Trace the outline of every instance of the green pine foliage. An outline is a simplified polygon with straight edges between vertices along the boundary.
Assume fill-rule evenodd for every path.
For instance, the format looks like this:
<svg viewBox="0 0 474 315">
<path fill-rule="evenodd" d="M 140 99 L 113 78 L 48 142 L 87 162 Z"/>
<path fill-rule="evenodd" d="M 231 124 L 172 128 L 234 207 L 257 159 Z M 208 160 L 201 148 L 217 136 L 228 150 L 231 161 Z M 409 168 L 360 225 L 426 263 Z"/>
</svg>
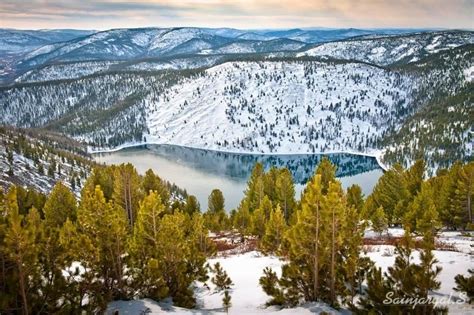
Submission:
<svg viewBox="0 0 474 315">
<path fill-rule="evenodd" d="M 335 178 L 335 167 L 328 161 L 323 161 L 317 169 L 316 173 L 307 185 L 302 196 L 300 208 L 296 212 L 296 222 L 289 227 L 284 237 L 284 244 L 288 263 L 282 267 L 282 274 L 280 278 L 270 269 L 266 269 L 260 280 L 261 287 L 271 298 L 267 304 L 278 304 L 286 306 L 293 306 L 303 301 L 322 301 L 336 307 L 340 306 L 340 301 L 351 300 L 358 291 L 363 280 L 360 271 L 364 261 L 359 255 L 362 244 L 362 234 L 364 229 L 357 211 L 354 206 L 348 205 L 346 196 L 339 183 Z"/>
<path fill-rule="evenodd" d="M 211 280 L 214 285 L 216 286 L 216 290 L 217 292 L 226 291 L 230 289 L 233 284 L 232 280 L 229 277 L 227 273 L 222 267 L 219 262 L 217 262 L 212 269 L 214 275 Z"/>
<path fill-rule="evenodd" d="M 279 204 L 277 207 L 271 211 L 270 216 L 268 221 L 265 225 L 265 230 L 260 244 L 260 248 L 262 252 L 269 254 L 275 254 L 279 253 L 283 242 L 285 233 L 287 229 L 287 226 L 284 215 Z"/>
<path fill-rule="evenodd" d="M 224 197 L 222 193 L 219 189 L 214 189 L 211 193 L 208 198 L 208 209 L 204 215 L 205 223 L 206 227 L 210 230 L 214 232 L 218 232 L 227 229 L 229 225 L 229 219 L 225 210 L 225 201 Z"/>
<path fill-rule="evenodd" d="M 470 304 L 474 303 L 474 269 L 470 269 L 468 270 L 469 276 L 465 276 L 460 274 L 455 277 L 455 280 L 456 286 L 454 290 L 465 293 L 467 295 L 468 301 Z"/>
<path fill-rule="evenodd" d="M 150 171 L 142 178 L 130 164 L 121 166 L 101 167 L 95 170 L 85 184 L 79 202 L 67 186 L 58 182 L 49 195 L 45 196 L 13 185 L 5 194 L 0 188 L 0 262 L 3 267 L 0 272 L 0 312 L 30 314 L 49 313 L 103 313 L 110 301 L 117 299 L 128 299 L 140 297 L 158 300 L 171 297 L 177 306 L 195 307 L 194 293 L 190 286 L 196 281 L 208 281 L 206 259 L 215 253 L 215 247 L 209 239 L 202 214 L 198 211 L 183 212 L 197 205 L 186 205 L 186 196 L 181 190 L 160 179 Z M 181 207 L 171 211 L 171 206 L 176 200 Z"/>
</svg>

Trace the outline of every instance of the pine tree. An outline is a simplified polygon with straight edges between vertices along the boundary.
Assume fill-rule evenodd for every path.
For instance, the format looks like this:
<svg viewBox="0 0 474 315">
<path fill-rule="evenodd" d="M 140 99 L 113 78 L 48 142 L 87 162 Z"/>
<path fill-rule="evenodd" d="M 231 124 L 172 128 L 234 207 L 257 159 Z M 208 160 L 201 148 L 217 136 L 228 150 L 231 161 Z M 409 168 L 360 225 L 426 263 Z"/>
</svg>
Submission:
<svg viewBox="0 0 474 315">
<path fill-rule="evenodd" d="M 165 297 L 167 293 L 162 275 L 159 269 L 158 244 L 158 234 L 160 227 L 161 219 L 165 212 L 165 208 L 161 201 L 161 199 L 157 192 L 150 190 L 148 195 L 141 202 L 133 235 L 133 239 L 130 245 L 131 249 L 133 271 L 135 284 L 134 285 L 139 293 L 139 296 L 157 299 Z"/>
<path fill-rule="evenodd" d="M 36 291 L 41 281 L 41 276 L 39 272 L 39 249 L 40 237 L 42 226 L 39 214 L 37 210 L 32 208 L 25 219 L 19 213 L 19 209 L 16 194 L 16 188 L 12 187 L 5 198 L 5 205 L 6 223 L 4 227 L 3 238 L 3 244 L 0 246 L 4 262 L 10 262 L 12 269 L 5 280 L 12 298 L 16 295 L 19 297 L 19 304 L 20 312 L 25 315 L 33 313 L 37 306 L 38 300 L 35 301 Z"/>
<path fill-rule="evenodd" d="M 184 212 L 190 215 L 192 215 L 195 213 L 199 213 L 200 211 L 200 205 L 197 199 L 194 195 L 190 195 L 186 198 L 186 202 L 184 208 Z"/>
<path fill-rule="evenodd" d="M 169 205 L 170 193 L 168 189 L 163 181 L 159 176 L 155 175 L 153 171 L 150 168 L 145 174 L 143 178 L 141 186 L 143 191 L 146 195 L 150 193 L 150 191 L 154 191 L 158 193 L 160 197 L 161 201 L 165 206 L 166 209 Z"/>
<path fill-rule="evenodd" d="M 316 174 L 322 175 L 321 176 L 322 193 L 325 194 L 328 192 L 330 182 L 335 181 L 336 166 L 330 162 L 329 158 L 324 157 L 320 162 L 316 170 Z"/>
<path fill-rule="evenodd" d="M 370 219 L 372 224 L 372 230 L 380 235 L 378 236 L 382 236 L 383 232 L 387 230 L 388 224 L 383 207 L 379 206 L 372 215 Z"/>
<path fill-rule="evenodd" d="M 222 192 L 218 189 L 214 189 L 209 196 L 208 201 L 208 211 L 215 214 L 222 212 L 224 212 L 225 204 L 224 198 Z"/>
<path fill-rule="evenodd" d="M 190 308 L 195 307 L 195 300 L 193 296 L 193 291 L 190 286 L 196 279 L 196 275 L 188 272 L 190 266 L 191 250 L 189 246 L 189 242 L 186 237 L 186 231 L 182 228 L 185 224 L 186 217 L 182 212 L 177 212 L 171 215 L 166 215 L 162 218 L 160 228 L 157 234 L 156 247 L 157 245 L 157 262 L 160 269 L 169 294 L 173 299 L 174 303 L 179 306 Z"/>
<path fill-rule="evenodd" d="M 212 270 L 214 272 L 214 276 L 211 280 L 212 282 L 216 287 L 216 291 L 219 292 L 226 290 L 229 290 L 233 284 L 232 280 L 231 280 L 226 272 L 222 267 L 219 262 L 216 262 Z"/>
<path fill-rule="evenodd" d="M 190 243 L 190 257 L 189 262 L 191 271 L 199 281 L 204 282 L 208 279 L 206 268 L 204 268 L 207 258 L 215 253 L 216 247 L 214 243 L 208 238 L 209 230 L 205 226 L 205 222 L 203 216 L 200 212 L 195 212 L 192 216 L 187 229 L 187 232 Z"/>
<path fill-rule="evenodd" d="M 455 187 L 455 192 L 453 200 L 452 207 L 459 209 L 460 214 L 462 222 L 460 226 L 464 228 L 468 225 L 472 228 L 474 228 L 474 219 L 472 207 L 472 201 L 474 198 L 474 162 L 464 165 L 461 169 L 459 173 L 459 177 L 456 183 Z"/>
<path fill-rule="evenodd" d="M 243 201 L 247 206 L 250 213 L 251 213 L 260 206 L 260 204 L 262 201 L 265 193 L 264 188 L 264 177 L 265 175 L 263 165 L 260 163 L 256 163 L 253 169 L 250 177 L 248 181 L 246 190 L 245 191 L 245 196 Z"/>
<path fill-rule="evenodd" d="M 284 235 L 287 229 L 285 218 L 278 204 L 277 207 L 271 212 L 269 220 L 266 224 L 265 229 L 265 233 L 263 236 L 261 244 L 261 250 L 265 253 L 272 254 L 276 254 L 280 249 L 281 243 L 282 245 Z"/>
<path fill-rule="evenodd" d="M 368 257 L 362 257 L 362 249 L 364 233 L 366 226 L 361 219 L 361 213 L 352 205 L 348 205 L 344 215 L 342 231 L 343 231 L 341 249 L 341 253 L 344 253 L 344 256 L 342 268 L 344 276 L 344 280 L 348 289 L 348 298 L 344 299 L 348 302 L 353 303 L 356 295 L 362 292 L 362 283 L 364 282 L 367 271 L 373 264 Z"/>
<path fill-rule="evenodd" d="M 418 266 L 418 272 L 415 276 L 417 286 L 418 296 L 427 300 L 429 292 L 440 288 L 440 283 L 437 278 L 441 271 L 441 267 L 434 265 L 438 262 L 434 256 L 433 251 L 435 248 L 435 239 L 437 231 L 440 225 L 438 218 L 438 213 L 432 203 L 421 216 L 420 220 L 417 221 L 417 229 L 423 236 L 420 251 L 420 265 Z M 420 305 L 420 312 L 424 314 L 434 313 L 435 311 L 434 305 L 430 303 Z"/>
<path fill-rule="evenodd" d="M 238 230 L 238 231 L 242 236 L 247 235 L 251 233 L 252 219 L 252 217 L 245 202 L 242 202 L 235 214 L 234 218 L 232 223 L 234 228 Z"/>
<path fill-rule="evenodd" d="M 460 175 L 462 168 L 462 163 L 454 163 L 446 175 L 442 176 L 438 179 L 441 181 L 438 204 L 441 219 L 444 225 L 451 229 L 457 229 L 462 226 L 463 216 L 464 214 L 462 209 L 456 201 L 456 193 L 457 185 Z M 438 197 L 437 195 L 434 196 Z"/>
<path fill-rule="evenodd" d="M 358 303 L 358 307 L 351 305 L 352 310 L 357 314 L 398 314 L 397 306 L 386 303 L 387 299 L 387 294 L 392 291 L 387 287 L 386 282 L 382 274 L 381 268 L 377 267 L 372 267 L 369 271 L 367 275 L 367 289 L 364 295 L 360 298 Z"/>
<path fill-rule="evenodd" d="M 228 225 L 228 220 L 227 215 L 224 209 L 225 205 L 225 201 L 224 197 L 222 193 L 219 189 L 214 189 L 211 193 L 208 198 L 208 209 L 204 216 L 207 228 L 215 232 L 225 229 Z"/>
<path fill-rule="evenodd" d="M 461 274 L 458 274 L 455 278 L 456 287 L 453 289 L 458 292 L 463 292 L 467 295 L 468 301 L 470 304 L 474 303 L 474 269 L 468 269 L 469 276 L 465 276 Z"/>
<path fill-rule="evenodd" d="M 132 229 L 136 218 L 136 213 L 138 209 L 138 205 L 141 195 L 139 188 L 139 177 L 133 165 L 129 163 L 130 164 L 122 164 L 116 168 L 114 174 L 113 199 L 115 203 L 124 209 L 128 220 L 128 224 Z"/>
<path fill-rule="evenodd" d="M 126 215 L 123 209 L 115 204 L 111 201 L 107 202 L 101 189 L 98 185 L 93 192 L 88 191 L 82 196 L 78 212 L 78 222 L 80 229 L 81 238 L 85 238 L 85 242 L 93 245 L 87 248 L 92 252 L 83 252 L 83 257 L 80 257 L 80 262 L 88 271 L 88 278 L 98 279 L 92 285 L 96 291 L 92 294 L 95 298 L 91 300 L 91 308 L 101 311 L 105 309 L 107 301 L 116 298 L 127 298 L 128 294 L 125 290 L 124 276 L 124 263 L 123 259 L 126 248 L 126 240 L 128 232 L 128 227 Z M 103 283 L 100 279 L 104 279 Z"/>
<path fill-rule="evenodd" d="M 58 181 L 49 195 L 47 200 L 44 206 L 43 211 L 45 215 L 45 222 L 47 226 L 54 227 L 61 227 L 67 219 L 69 219 L 74 222 L 77 216 L 77 203 L 76 199 L 74 195 L 65 185 Z"/>
<path fill-rule="evenodd" d="M 223 300 L 222 298 L 223 307 L 226 313 L 228 313 L 229 310 L 232 305 L 231 302 L 231 296 L 228 290 L 225 290 L 224 293 Z"/>
<path fill-rule="evenodd" d="M 347 191 L 347 202 L 349 206 L 353 206 L 357 211 L 357 212 L 362 214 L 362 213 L 364 206 L 364 199 L 360 185 L 354 184 L 348 188 Z"/>
<path fill-rule="evenodd" d="M 295 191 L 293 179 L 291 173 L 288 169 L 284 168 L 277 174 L 277 178 L 275 184 L 276 191 L 277 203 L 279 203 L 282 210 L 284 214 L 285 219 L 288 223 L 293 211 L 296 203 L 295 198 Z"/>
<path fill-rule="evenodd" d="M 272 203 L 268 197 L 264 196 L 263 200 L 258 208 L 253 212 L 252 217 L 252 233 L 258 237 L 258 239 L 261 239 L 265 233 L 265 227 L 272 211 Z"/>
<path fill-rule="evenodd" d="M 384 173 L 379 179 L 373 190 L 372 194 L 368 196 L 365 205 L 367 216 L 370 217 L 377 208 L 381 207 L 384 209 L 389 225 L 400 224 L 405 214 L 405 210 L 410 200 L 410 194 L 404 170 L 399 164 L 395 164 L 392 168 Z"/>
<path fill-rule="evenodd" d="M 323 221 L 328 229 L 328 237 L 330 241 L 330 248 L 329 252 L 330 256 L 329 269 L 329 299 L 330 305 L 334 306 L 337 305 L 337 297 L 344 289 L 344 285 L 341 278 L 336 276 L 341 274 L 335 269 L 342 264 L 341 263 L 338 253 L 342 244 L 342 222 L 345 210 L 345 205 L 343 200 L 341 199 L 342 195 L 342 189 L 339 182 L 330 182 L 329 185 L 327 196 L 323 205 L 323 216 L 327 218 Z"/>
<path fill-rule="evenodd" d="M 405 174 L 407 186 L 408 191 L 413 197 L 417 195 L 421 188 L 423 181 L 425 170 L 425 164 L 424 160 L 417 160 L 406 172 Z"/>
</svg>

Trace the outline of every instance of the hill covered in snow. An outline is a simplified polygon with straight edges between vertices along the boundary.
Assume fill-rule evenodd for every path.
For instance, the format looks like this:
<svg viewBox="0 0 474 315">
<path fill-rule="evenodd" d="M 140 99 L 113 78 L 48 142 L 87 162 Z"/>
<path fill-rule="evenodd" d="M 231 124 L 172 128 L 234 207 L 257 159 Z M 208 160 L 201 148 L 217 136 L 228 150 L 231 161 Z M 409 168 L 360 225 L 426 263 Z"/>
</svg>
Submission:
<svg viewBox="0 0 474 315">
<path fill-rule="evenodd" d="M 464 45 L 474 43 L 474 32 L 465 31 L 443 31 L 439 32 L 428 32 L 404 35 L 388 36 L 365 36 L 348 40 L 325 43 L 298 54 L 300 56 L 326 56 L 340 59 L 351 60 L 357 60 L 385 66 L 393 64 L 411 63 L 433 54 L 455 48 Z"/>
<path fill-rule="evenodd" d="M 385 29 L 369 30 L 351 29 L 302 29 L 280 30 L 242 30 L 226 28 L 211 28 L 178 27 L 174 28 L 153 28 L 115 29 L 97 32 L 89 31 L 58 30 L 40 31 L 0 30 L 0 83 L 8 83 L 16 79 L 22 81 L 42 69 L 64 64 L 93 62 L 88 65 L 89 70 L 82 73 L 89 74 L 103 70 L 104 63 L 117 62 L 129 63 L 152 59 L 172 58 L 186 56 L 244 54 L 286 52 L 293 52 L 306 49 L 317 43 L 346 39 L 355 36 L 383 35 L 405 33 L 411 30 Z M 95 65 L 99 65 L 97 71 L 91 71 Z M 63 68 L 64 74 L 72 73 Z M 56 76 L 65 79 L 65 74 Z M 60 67 L 55 71 L 61 71 Z"/>
<path fill-rule="evenodd" d="M 226 151 L 261 153 L 290 153 L 353 152 L 382 155 L 387 164 L 398 162 L 408 165 L 419 156 L 425 156 L 431 169 L 450 165 L 454 160 L 472 157 L 473 124 L 472 107 L 473 32 L 459 31 L 424 32 L 412 34 L 375 35 L 370 33 L 346 40 L 322 44 L 309 50 L 304 50 L 308 44 L 295 38 L 303 34 L 297 30 L 247 33 L 231 29 L 176 28 L 172 29 L 141 29 L 104 31 L 63 43 L 56 48 L 33 52 L 21 62 L 37 64 L 33 69 L 18 77 L 16 83 L 0 88 L 0 123 L 22 127 L 39 127 L 61 132 L 98 149 L 110 148 L 141 142 L 165 143 Z M 156 53 L 160 57 L 134 58 Z"/>
</svg>

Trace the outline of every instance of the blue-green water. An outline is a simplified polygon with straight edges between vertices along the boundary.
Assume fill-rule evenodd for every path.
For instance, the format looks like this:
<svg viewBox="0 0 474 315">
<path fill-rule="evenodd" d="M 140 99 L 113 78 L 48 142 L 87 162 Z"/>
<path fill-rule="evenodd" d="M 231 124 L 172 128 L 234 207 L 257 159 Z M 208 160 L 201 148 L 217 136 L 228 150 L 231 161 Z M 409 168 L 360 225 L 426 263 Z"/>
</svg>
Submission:
<svg viewBox="0 0 474 315">
<path fill-rule="evenodd" d="M 255 163 L 261 161 L 267 170 L 270 166 L 287 167 L 292 173 L 296 183 L 297 199 L 305 183 L 312 175 L 317 165 L 323 156 L 327 156 L 337 167 L 337 175 L 345 188 L 355 183 L 360 185 L 365 195 L 370 193 L 378 179 L 383 173 L 375 158 L 364 156 L 348 154 L 337 154 L 321 155 L 309 154 L 287 155 L 256 155 L 228 153 L 166 145 L 148 145 L 125 149 L 116 152 L 96 154 L 96 161 L 108 164 L 132 163 L 137 169 L 139 173 L 143 174 L 151 167 L 160 177 L 178 185 L 197 197 L 204 211 L 207 206 L 207 198 L 213 188 L 219 188 L 223 193 L 226 200 L 226 209 L 230 210 L 237 207 L 243 195 L 247 180 Z"/>
</svg>

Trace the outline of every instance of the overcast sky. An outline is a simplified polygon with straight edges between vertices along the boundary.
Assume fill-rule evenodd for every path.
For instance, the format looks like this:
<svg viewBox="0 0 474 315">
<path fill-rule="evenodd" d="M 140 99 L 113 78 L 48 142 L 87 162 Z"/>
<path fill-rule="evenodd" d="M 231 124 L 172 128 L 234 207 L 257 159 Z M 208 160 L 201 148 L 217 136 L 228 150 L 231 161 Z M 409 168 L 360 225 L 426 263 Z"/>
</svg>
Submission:
<svg viewBox="0 0 474 315">
<path fill-rule="evenodd" d="M 135 1 L 111 0 L 0 0 L 0 28 L 20 28 L 24 29 L 55 28 L 104 29 L 116 28 L 154 26 L 193 26 L 251 28 L 329 27 L 360 27 L 373 28 L 390 27 L 417 28 L 421 27 L 434 28 L 457 28 L 474 29 L 474 0 L 302 0 L 139 0 Z"/>
</svg>

